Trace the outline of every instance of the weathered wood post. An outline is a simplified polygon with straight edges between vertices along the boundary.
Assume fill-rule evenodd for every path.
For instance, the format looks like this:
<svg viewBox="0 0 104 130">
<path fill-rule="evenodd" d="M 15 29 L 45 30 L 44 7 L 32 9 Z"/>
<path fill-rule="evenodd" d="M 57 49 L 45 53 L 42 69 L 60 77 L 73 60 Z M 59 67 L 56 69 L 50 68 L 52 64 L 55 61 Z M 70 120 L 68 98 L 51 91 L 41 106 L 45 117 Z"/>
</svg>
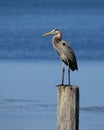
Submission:
<svg viewBox="0 0 104 130">
<path fill-rule="evenodd" d="M 69 86 L 67 85 L 61 86 L 59 84 L 58 89 L 58 102 L 57 117 L 57 130 L 79 130 L 79 88 L 75 86 L 71 86 L 73 85 Z"/>
</svg>

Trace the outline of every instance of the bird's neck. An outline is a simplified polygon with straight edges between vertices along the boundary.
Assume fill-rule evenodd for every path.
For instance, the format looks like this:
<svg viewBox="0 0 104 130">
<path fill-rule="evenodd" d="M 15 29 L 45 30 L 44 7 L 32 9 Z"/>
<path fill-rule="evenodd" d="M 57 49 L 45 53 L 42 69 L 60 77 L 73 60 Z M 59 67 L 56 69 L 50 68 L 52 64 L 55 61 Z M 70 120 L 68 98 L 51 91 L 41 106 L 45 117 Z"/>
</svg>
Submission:
<svg viewBox="0 0 104 130">
<path fill-rule="evenodd" d="M 52 43 L 54 48 L 56 49 L 57 44 L 62 40 L 62 33 L 58 33 L 57 35 L 53 36 Z"/>
<path fill-rule="evenodd" d="M 56 44 L 63 39 L 61 38 L 63 37 L 58 37 L 58 35 L 54 36 L 52 40 L 54 44 Z"/>
</svg>

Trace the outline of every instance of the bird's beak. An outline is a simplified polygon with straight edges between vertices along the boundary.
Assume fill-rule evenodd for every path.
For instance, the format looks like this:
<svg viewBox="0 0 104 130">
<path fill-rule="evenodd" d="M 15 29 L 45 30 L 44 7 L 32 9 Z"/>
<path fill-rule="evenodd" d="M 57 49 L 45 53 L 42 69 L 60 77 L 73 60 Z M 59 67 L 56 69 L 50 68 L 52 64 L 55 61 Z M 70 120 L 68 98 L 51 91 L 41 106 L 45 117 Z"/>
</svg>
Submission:
<svg viewBox="0 0 104 130">
<path fill-rule="evenodd" d="M 44 36 L 48 36 L 52 34 L 52 32 L 48 32 L 48 33 L 41 35 Z"/>
</svg>

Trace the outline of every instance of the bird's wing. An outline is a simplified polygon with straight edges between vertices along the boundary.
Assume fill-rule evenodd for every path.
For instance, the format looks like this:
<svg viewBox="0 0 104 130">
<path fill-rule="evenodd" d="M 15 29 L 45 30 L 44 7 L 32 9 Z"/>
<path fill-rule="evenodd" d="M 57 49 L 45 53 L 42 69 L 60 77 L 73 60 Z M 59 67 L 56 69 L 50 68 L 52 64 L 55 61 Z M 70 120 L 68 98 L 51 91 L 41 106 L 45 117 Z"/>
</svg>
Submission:
<svg viewBox="0 0 104 130">
<path fill-rule="evenodd" d="M 65 55 L 68 59 L 68 61 L 69 59 L 74 66 L 75 64 L 75 68 L 78 69 L 77 67 L 77 63 L 75 55 L 73 50 L 65 40 L 62 40 L 58 43 L 61 48 L 61 49 Z"/>
</svg>

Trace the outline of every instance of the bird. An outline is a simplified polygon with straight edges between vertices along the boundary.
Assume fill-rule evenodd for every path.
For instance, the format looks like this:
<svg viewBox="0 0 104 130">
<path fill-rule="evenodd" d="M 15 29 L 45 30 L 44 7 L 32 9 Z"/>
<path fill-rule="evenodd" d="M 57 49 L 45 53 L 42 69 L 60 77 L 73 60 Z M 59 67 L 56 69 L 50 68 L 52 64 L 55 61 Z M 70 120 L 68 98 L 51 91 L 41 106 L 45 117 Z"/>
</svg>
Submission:
<svg viewBox="0 0 104 130">
<path fill-rule="evenodd" d="M 54 48 L 57 52 L 62 61 L 62 81 L 61 85 L 64 85 L 64 81 L 65 67 L 65 63 L 68 67 L 68 85 L 70 85 L 70 69 L 73 71 L 78 70 L 78 67 L 76 57 L 74 52 L 70 45 L 63 39 L 62 40 L 63 35 L 61 31 L 59 29 L 55 29 L 47 33 L 43 34 L 43 36 L 45 36 L 54 35 L 52 39 L 52 44 Z"/>
</svg>

